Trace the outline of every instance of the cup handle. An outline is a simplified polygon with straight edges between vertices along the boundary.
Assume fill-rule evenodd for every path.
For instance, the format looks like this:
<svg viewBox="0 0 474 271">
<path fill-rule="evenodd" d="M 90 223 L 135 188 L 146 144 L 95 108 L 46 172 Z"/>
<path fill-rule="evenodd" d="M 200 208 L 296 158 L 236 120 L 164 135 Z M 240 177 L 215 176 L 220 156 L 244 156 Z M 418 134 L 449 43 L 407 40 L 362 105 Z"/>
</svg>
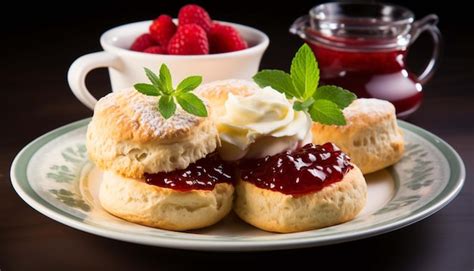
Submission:
<svg viewBox="0 0 474 271">
<path fill-rule="evenodd" d="M 436 25 L 438 22 L 438 16 L 434 14 L 430 14 L 419 20 L 413 23 L 413 28 L 411 42 L 412 44 L 422 32 L 426 31 L 430 34 L 434 44 L 432 54 L 430 59 L 426 67 L 422 73 L 418 76 L 418 80 L 422 85 L 426 83 L 430 80 L 434 73 L 436 69 L 441 51 L 442 47 L 442 37 L 440 31 Z"/>
<path fill-rule="evenodd" d="M 94 69 L 104 67 L 109 67 L 119 69 L 121 65 L 119 58 L 115 55 L 104 51 L 88 54 L 80 57 L 73 62 L 68 71 L 68 82 L 71 89 L 73 93 L 82 103 L 88 107 L 93 110 L 97 100 L 90 92 L 87 88 L 85 82 L 86 77 L 89 72 Z"/>
</svg>

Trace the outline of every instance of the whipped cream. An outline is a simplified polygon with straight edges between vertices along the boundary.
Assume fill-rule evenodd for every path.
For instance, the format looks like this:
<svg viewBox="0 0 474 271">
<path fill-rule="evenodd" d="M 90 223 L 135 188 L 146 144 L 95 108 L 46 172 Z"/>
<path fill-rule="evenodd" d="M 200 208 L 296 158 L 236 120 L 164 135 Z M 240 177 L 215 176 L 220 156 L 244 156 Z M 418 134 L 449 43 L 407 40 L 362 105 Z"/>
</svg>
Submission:
<svg viewBox="0 0 474 271">
<path fill-rule="evenodd" d="M 224 105 L 225 109 L 225 114 L 218 119 L 218 128 L 222 145 L 219 149 L 219 153 L 224 160 L 237 160 L 243 158 L 260 158 L 269 155 L 274 155 L 281 152 L 294 149 L 305 144 L 310 143 L 312 139 L 311 132 L 311 126 L 312 122 L 310 116 L 305 112 L 293 110 L 293 104 L 282 94 L 270 87 L 266 87 L 249 96 L 241 97 L 230 94 Z"/>
</svg>

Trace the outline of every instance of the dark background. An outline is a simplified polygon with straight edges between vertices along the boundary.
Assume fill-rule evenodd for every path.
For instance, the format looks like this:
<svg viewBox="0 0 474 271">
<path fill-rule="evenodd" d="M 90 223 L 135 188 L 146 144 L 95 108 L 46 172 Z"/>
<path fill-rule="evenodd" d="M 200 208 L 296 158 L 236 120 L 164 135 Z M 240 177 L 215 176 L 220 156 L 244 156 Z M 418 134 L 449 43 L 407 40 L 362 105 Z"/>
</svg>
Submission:
<svg viewBox="0 0 474 271">
<path fill-rule="evenodd" d="M 39 1 L 33 4 L 17 1 L 1 8 L 0 73 L 1 122 L 0 159 L 0 270 L 62 270 L 71 269 L 160 270 L 175 267 L 190 269 L 203 266 L 218 269 L 255 267 L 258 262 L 266 265 L 265 269 L 287 265 L 294 268 L 305 263 L 310 269 L 385 270 L 473 270 L 474 247 L 473 243 L 474 227 L 472 170 L 474 166 L 474 96 L 473 92 L 474 74 L 474 22 L 469 7 L 459 1 L 393 1 L 413 10 L 418 18 L 434 12 L 440 16 L 439 26 L 445 38 L 445 50 L 438 72 L 426 87 L 424 105 L 408 120 L 446 139 L 463 157 L 467 170 L 467 178 L 463 191 L 450 205 L 425 220 L 394 232 L 363 240 L 317 248 L 261 253 L 225 253 L 193 252 L 142 246 L 98 237 L 72 229 L 43 216 L 26 205 L 13 191 L 9 177 L 9 168 L 14 155 L 28 142 L 50 130 L 79 119 L 91 116 L 91 112 L 72 95 L 67 84 L 66 75 L 69 66 L 78 56 L 101 50 L 98 40 L 101 33 L 117 25 L 154 18 L 163 12 L 175 16 L 184 1 L 65 1 L 58 3 Z M 287 29 L 294 19 L 306 12 L 321 1 L 198 1 L 206 8 L 214 19 L 230 21 L 257 27 L 269 35 L 271 42 L 262 62 L 262 67 L 288 69 L 292 56 L 301 43 L 300 39 L 289 34 Z M 421 37 L 419 42 L 412 47 L 408 60 L 415 71 L 421 69 L 431 49 L 428 37 Z M 109 91 L 110 87 L 106 71 L 102 69 L 92 73 L 88 78 L 88 86 L 99 96 Z"/>
</svg>

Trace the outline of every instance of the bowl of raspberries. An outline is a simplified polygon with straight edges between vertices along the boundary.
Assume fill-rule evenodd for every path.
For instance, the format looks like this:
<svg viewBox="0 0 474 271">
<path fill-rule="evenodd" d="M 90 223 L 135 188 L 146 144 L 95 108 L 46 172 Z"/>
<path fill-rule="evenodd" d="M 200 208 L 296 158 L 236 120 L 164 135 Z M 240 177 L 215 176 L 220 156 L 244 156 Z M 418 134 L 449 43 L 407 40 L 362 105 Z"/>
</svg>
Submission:
<svg viewBox="0 0 474 271">
<path fill-rule="evenodd" d="M 261 59 L 270 42 L 267 35 L 261 31 L 252 27 L 234 23 L 212 20 L 206 9 L 194 4 L 187 4 L 180 9 L 177 18 L 164 14 L 158 16 L 155 20 L 130 23 L 112 28 L 101 35 L 100 40 L 103 51 L 88 54 L 80 57 L 73 62 L 68 72 L 68 81 L 72 91 L 79 99 L 90 108 L 94 107 L 96 100 L 86 86 L 85 79 L 88 73 L 94 69 L 104 67 L 108 68 L 112 89 L 114 91 L 132 87 L 135 83 L 148 81 L 142 69 L 147 68 L 156 72 L 162 64 L 166 64 L 172 73 L 174 83 L 180 82 L 186 77 L 194 75 L 201 75 L 203 83 L 220 80 L 231 79 L 250 79 L 258 72 Z"/>
<path fill-rule="evenodd" d="M 147 32 L 139 35 L 130 46 L 130 50 L 140 52 L 154 54 L 185 55 L 201 55 L 227 53 L 243 50 L 249 48 L 249 43 L 241 34 L 237 25 L 226 23 L 213 21 L 207 11 L 200 6 L 193 4 L 189 4 L 182 7 L 179 11 L 177 19 L 174 19 L 170 16 L 166 14 L 159 15 L 150 25 Z"/>
</svg>

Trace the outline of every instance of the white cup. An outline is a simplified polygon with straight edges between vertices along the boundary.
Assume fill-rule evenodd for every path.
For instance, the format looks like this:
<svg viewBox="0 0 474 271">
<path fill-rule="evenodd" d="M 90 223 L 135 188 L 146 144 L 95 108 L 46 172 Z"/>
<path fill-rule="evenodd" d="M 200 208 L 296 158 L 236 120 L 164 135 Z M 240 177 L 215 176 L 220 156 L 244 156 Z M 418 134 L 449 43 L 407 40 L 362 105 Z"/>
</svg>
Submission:
<svg viewBox="0 0 474 271">
<path fill-rule="evenodd" d="M 144 70 L 144 66 L 156 72 L 162 63 L 168 66 L 172 74 L 174 85 L 190 75 L 201 75 L 204 83 L 217 80 L 232 79 L 250 79 L 258 70 L 260 62 L 264 52 L 268 46 L 269 40 L 266 34 L 254 28 L 238 24 L 223 22 L 219 23 L 230 25 L 236 28 L 249 45 L 248 49 L 227 53 L 203 55 L 162 55 L 137 52 L 128 50 L 135 38 L 144 33 L 148 32 L 148 28 L 152 21 L 144 21 L 124 25 L 113 28 L 101 35 L 100 42 L 104 51 L 88 54 L 80 57 L 71 64 L 68 73 L 68 82 L 72 91 L 81 102 L 92 109 L 97 101 L 86 87 L 85 82 L 86 75 L 93 69 L 104 67 L 108 67 L 112 87 L 112 91 L 128 88 L 137 83 L 148 82 Z"/>
</svg>

